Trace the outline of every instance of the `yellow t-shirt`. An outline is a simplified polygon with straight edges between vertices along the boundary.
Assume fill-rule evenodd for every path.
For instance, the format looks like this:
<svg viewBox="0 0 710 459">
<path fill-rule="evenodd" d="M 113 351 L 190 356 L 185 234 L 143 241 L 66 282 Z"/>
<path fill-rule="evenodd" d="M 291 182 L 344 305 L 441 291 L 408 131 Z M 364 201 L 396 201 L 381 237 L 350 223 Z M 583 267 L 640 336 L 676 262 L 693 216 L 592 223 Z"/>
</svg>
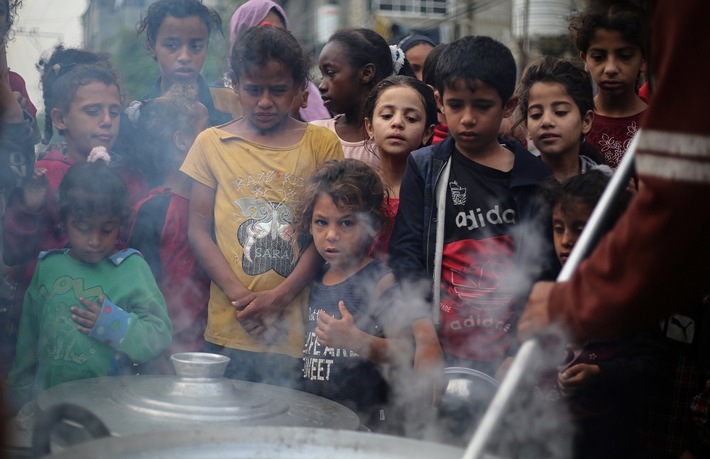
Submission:
<svg viewBox="0 0 710 459">
<path fill-rule="evenodd" d="M 338 138 L 328 129 L 308 124 L 303 137 L 296 144 L 285 147 L 275 147 L 258 144 L 215 127 L 203 131 L 197 138 L 181 168 L 182 172 L 215 191 L 214 219 L 216 243 L 237 277 L 249 290 L 257 292 L 271 289 L 280 284 L 293 270 L 298 253 L 296 235 L 292 227 L 292 204 L 302 193 L 306 180 L 319 164 L 330 159 L 343 160 L 343 152 Z M 301 358 L 304 335 L 304 315 L 307 310 L 308 293 L 306 288 L 284 311 L 281 322 L 276 327 L 280 332 L 275 340 L 267 342 L 257 340 L 245 331 L 236 319 L 235 310 L 219 287 L 212 283 L 211 287 L 205 340 L 231 348 L 257 352 L 276 352 Z"/>
</svg>

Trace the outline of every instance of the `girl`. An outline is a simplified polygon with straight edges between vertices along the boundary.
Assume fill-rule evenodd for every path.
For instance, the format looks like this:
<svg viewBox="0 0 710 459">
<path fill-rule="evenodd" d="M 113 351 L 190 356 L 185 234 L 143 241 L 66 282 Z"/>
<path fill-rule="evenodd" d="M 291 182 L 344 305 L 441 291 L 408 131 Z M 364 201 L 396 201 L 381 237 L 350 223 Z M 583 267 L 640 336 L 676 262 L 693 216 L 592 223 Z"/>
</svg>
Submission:
<svg viewBox="0 0 710 459">
<path fill-rule="evenodd" d="M 398 46 L 405 54 L 406 59 L 410 64 L 413 72 L 418 80 L 423 81 L 423 68 L 427 55 L 437 46 L 436 42 L 429 37 L 421 34 L 413 33 L 401 39 Z"/>
<path fill-rule="evenodd" d="M 137 251 L 131 249 L 116 251 L 115 247 L 121 225 L 128 213 L 128 194 L 123 180 L 103 162 L 110 159 L 104 148 L 95 148 L 88 162 L 72 166 L 62 181 L 58 193 L 59 220 L 69 242 L 69 247 L 42 253 L 24 300 L 18 339 L 17 355 L 6 385 L 16 409 L 45 389 L 61 383 L 79 379 L 133 372 L 133 365 L 146 362 L 159 355 L 170 343 L 171 327 L 163 297 L 158 289 L 148 266 Z"/>
<path fill-rule="evenodd" d="M 146 32 L 146 44 L 151 56 L 156 60 L 160 68 L 160 76 L 146 99 L 156 98 L 167 91 L 175 83 L 195 86 L 199 101 L 208 109 L 210 126 L 223 124 L 234 118 L 241 116 L 241 110 L 235 94 L 228 88 L 209 88 L 200 73 L 207 55 L 210 36 L 215 31 L 221 32 L 222 21 L 218 13 L 202 4 L 202 0 L 160 0 L 151 4 L 138 25 L 138 34 Z"/>
<path fill-rule="evenodd" d="M 293 212 L 290 205 L 302 192 L 304 182 L 318 164 L 329 159 L 342 159 L 342 149 L 336 136 L 326 129 L 297 121 L 288 115 L 297 87 L 302 87 L 308 70 L 300 45 L 290 33 L 272 26 L 262 26 L 247 30 L 235 44 L 230 60 L 235 91 L 240 95 L 244 116 L 220 127 L 208 129 L 198 136 L 181 169 L 193 179 L 191 192 L 188 237 L 196 257 L 212 280 L 204 349 L 233 357 L 226 371 L 228 377 L 293 386 L 301 379 L 303 334 L 302 313 L 306 298 L 299 294 L 315 273 L 322 262 L 313 247 L 302 247 L 292 228 Z"/>
<path fill-rule="evenodd" d="M 308 313 L 308 327 L 304 352 L 303 375 L 307 391 L 342 403 L 358 413 L 363 424 L 374 431 L 381 430 L 386 421 L 385 406 L 388 400 L 388 385 L 378 365 L 395 363 L 395 355 L 404 362 L 409 361 L 402 349 L 403 342 L 392 338 L 398 334 L 398 327 L 393 319 L 397 317 L 395 280 L 392 271 L 383 264 L 368 256 L 368 249 L 385 218 L 382 208 L 384 193 L 383 185 L 376 172 L 359 160 L 347 159 L 343 162 L 331 161 L 321 164 L 309 179 L 296 211 L 296 229 L 302 233 L 310 233 L 318 253 L 326 260 L 326 264 L 311 285 Z"/>
<path fill-rule="evenodd" d="M 119 127 L 121 108 L 121 98 L 117 74 L 109 64 L 107 56 L 76 49 L 66 49 L 58 45 L 49 59 L 42 59 L 39 64 L 42 71 L 42 85 L 45 104 L 45 144 L 51 139 L 54 126 L 64 137 L 65 145 L 51 145 L 41 159 L 36 162 L 34 179 L 26 182 L 22 188 L 16 189 L 9 195 L 3 229 L 3 255 L 6 263 L 13 265 L 24 263 L 34 259 L 40 251 L 63 247 L 67 241 L 66 234 L 57 231 L 59 220 L 55 198 L 60 183 L 70 166 L 77 163 L 85 162 L 92 148 L 100 146 L 110 150 L 115 142 Z"/>
<path fill-rule="evenodd" d="M 558 371 L 546 385 L 542 384 L 537 387 L 537 392 L 548 400 L 554 401 L 562 397 L 569 406 L 571 415 L 578 429 L 573 442 L 576 458 L 623 457 L 633 457 L 638 451 L 637 426 L 640 420 L 641 403 L 644 391 L 639 389 L 658 377 L 663 366 L 663 349 L 658 340 L 648 330 L 622 336 L 613 340 L 589 340 L 585 342 L 568 344 L 563 359 L 558 365 Z M 567 179 L 563 184 L 555 183 L 543 190 L 550 207 L 555 251 L 561 264 L 566 262 L 599 199 L 609 181 L 609 176 L 601 171 L 596 170 Z M 631 199 L 632 193 L 628 191 L 613 205 L 608 214 L 608 225 L 602 232 L 608 231 L 622 215 Z"/>
<path fill-rule="evenodd" d="M 588 142 L 603 155 L 606 163 L 613 168 L 617 167 L 632 138 L 635 134 L 647 105 L 638 95 L 638 80 L 646 68 L 647 40 L 647 23 L 645 12 L 631 2 L 599 2 L 592 4 L 579 16 L 572 20 L 569 28 L 586 70 L 591 76 L 599 90 L 594 99 L 596 109 L 594 124 L 586 137 Z"/>
<path fill-rule="evenodd" d="M 602 160 L 597 153 L 584 139 L 591 129 L 594 116 L 594 102 L 591 84 L 588 74 L 567 61 L 546 56 L 543 60 L 529 66 L 523 74 L 518 90 L 521 117 L 517 124 L 525 123 L 532 142 L 539 151 L 542 159 L 552 171 L 555 179 L 561 183 L 573 176 L 578 175 L 598 166 Z"/>
<path fill-rule="evenodd" d="M 166 357 L 173 353 L 197 351 L 202 349 L 209 294 L 209 278 L 199 266 L 188 244 L 188 228 L 190 179 L 178 170 L 198 134 L 208 126 L 208 110 L 197 101 L 194 88 L 176 84 L 162 96 L 142 104 L 137 122 L 136 143 L 143 146 L 141 155 L 154 158 L 154 168 L 161 184 L 151 190 L 148 196 L 134 206 L 129 226 L 129 245 L 142 253 L 151 269 L 166 300 L 173 327 L 173 343 L 165 353 Z M 170 364 L 154 369 L 161 372 L 173 372 Z"/>
<path fill-rule="evenodd" d="M 421 147 L 429 144 L 437 118 L 436 100 L 431 89 L 420 81 L 412 77 L 402 76 L 392 76 L 381 81 L 371 92 L 364 104 L 364 125 L 370 141 L 374 143 L 377 149 L 377 155 L 380 159 L 380 176 L 389 192 L 383 210 L 387 219 L 374 251 L 376 257 L 386 260 L 391 232 L 399 203 L 399 191 L 409 153 Z"/>
<path fill-rule="evenodd" d="M 230 20 L 230 45 L 233 46 L 239 35 L 250 28 L 265 23 L 289 31 L 289 22 L 284 9 L 272 0 L 248 0 L 236 9 Z M 331 116 L 324 106 L 317 87 L 308 79 L 307 85 L 294 99 L 293 111 L 290 116 L 305 122 L 330 118 Z"/>
<path fill-rule="evenodd" d="M 380 160 L 373 152 L 375 150 L 371 140 L 367 139 L 363 126 L 363 110 L 364 104 L 372 88 L 380 81 L 393 73 L 394 68 L 392 52 L 384 39 L 374 31 L 362 28 L 340 30 L 331 36 L 321 52 L 319 59 L 319 67 L 323 77 L 319 88 L 325 107 L 338 116 L 332 119 L 313 122 L 326 127 L 337 134 L 342 144 L 345 156 L 349 158 L 359 159 L 378 169 Z"/>
</svg>

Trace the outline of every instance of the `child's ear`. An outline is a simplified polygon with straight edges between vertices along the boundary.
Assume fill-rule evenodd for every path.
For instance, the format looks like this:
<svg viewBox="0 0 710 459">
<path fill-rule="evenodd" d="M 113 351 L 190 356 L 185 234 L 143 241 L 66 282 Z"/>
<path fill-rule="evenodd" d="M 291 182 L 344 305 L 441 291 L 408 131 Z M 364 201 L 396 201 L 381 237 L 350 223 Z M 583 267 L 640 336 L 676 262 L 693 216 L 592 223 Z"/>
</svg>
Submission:
<svg viewBox="0 0 710 459">
<path fill-rule="evenodd" d="M 189 136 L 181 129 L 174 131 L 172 138 L 174 146 L 180 151 L 184 153 L 188 152 L 191 146 L 191 142 Z"/>
<path fill-rule="evenodd" d="M 150 57 L 157 61 L 157 54 L 155 50 L 155 45 L 153 42 L 149 41 L 148 41 L 147 45 Z"/>
<path fill-rule="evenodd" d="M 517 95 L 513 95 L 505 104 L 503 108 L 503 118 L 507 118 L 511 116 L 517 107 L 519 102 L 519 96 Z"/>
<path fill-rule="evenodd" d="M 376 69 L 374 64 L 370 63 L 361 68 L 361 81 L 363 85 L 367 85 L 374 78 Z"/>
<path fill-rule="evenodd" d="M 579 55 L 580 58 L 584 64 L 584 69 L 586 72 L 590 72 L 589 71 L 586 61 L 586 53 L 584 52 L 580 52 Z"/>
<path fill-rule="evenodd" d="M 582 118 L 582 134 L 586 135 L 591 129 L 593 121 L 594 114 L 593 110 L 588 110 L 584 115 Z"/>
<path fill-rule="evenodd" d="M 53 125 L 57 130 L 61 131 L 66 129 L 66 126 L 63 112 L 58 108 L 53 108 L 50 113 L 51 120 Z"/>
<path fill-rule="evenodd" d="M 305 89 L 302 94 L 302 99 L 300 107 L 305 110 L 308 106 L 308 100 L 310 92 L 308 89 Z"/>
<path fill-rule="evenodd" d="M 364 121 L 364 126 L 369 139 L 372 140 L 374 139 L 374 132 L 372 124 L 369 118 L 365 117 L 363 121 Z"/>
<path fill-rule="evenodd" d="M 428 126 L 424 131 L 421 144 L 422 146 L 427 145 L 428 145 L 434 132 L 435 126 L 433 123 L 432 125 Z"/>
</svg>

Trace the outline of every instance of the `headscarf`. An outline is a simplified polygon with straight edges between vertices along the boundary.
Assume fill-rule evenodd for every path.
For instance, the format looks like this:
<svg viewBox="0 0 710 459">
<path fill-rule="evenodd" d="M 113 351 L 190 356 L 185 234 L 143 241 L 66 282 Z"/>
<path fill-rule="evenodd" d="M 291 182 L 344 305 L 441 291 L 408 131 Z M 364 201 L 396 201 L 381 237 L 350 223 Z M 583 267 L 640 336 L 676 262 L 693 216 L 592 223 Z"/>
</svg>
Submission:
<svg viewBox="0 0 710 459">
<path fill-rule="evenodd" d="M 286 30 L 289 30 L 289 22 L 285 12 L 281 6 L 271 0 L 249 0 L 236 9 L 230 20 L 230 49 L 233 46 L 237 36 L 248 29 L 256 26 L 260 24 L 273 8 L 282 16 Z"/>
</svg>

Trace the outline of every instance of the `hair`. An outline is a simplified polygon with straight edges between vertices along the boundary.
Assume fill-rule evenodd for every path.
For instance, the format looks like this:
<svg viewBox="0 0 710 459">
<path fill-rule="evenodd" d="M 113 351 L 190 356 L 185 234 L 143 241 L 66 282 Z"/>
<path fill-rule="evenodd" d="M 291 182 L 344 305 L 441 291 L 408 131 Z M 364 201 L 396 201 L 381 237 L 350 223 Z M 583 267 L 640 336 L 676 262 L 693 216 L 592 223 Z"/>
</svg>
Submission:
<svg viewBox="0 0 710 459">
<path fill-rule="evenodd" d="M 422 68 L 422 81 L 433 88 L 438 88 L 438 82 L 436 76 L 436 68 L 438 60 L 441 55 L 448 45 L 443 43 L 434 47 L 427 56 L 424 61 Z"/>
<path fill-rule="evenodd" d="M 6 7 L 5 28 L 5 36 L 0 36 L 0 44 L 3 44 L 7 38 L 10 38 L 9 34 L 11 30 L 17 16 L 17 11 L 22 5 L 22 0 L 2 0 Z M 2 28 L 0 25 L 0 31 Z"/>
<path fill-rule="evenodd" d="M 378 174 L 368 165 L 360 160 L 352 159 L 346 159 L 342 161 L 330 160 L 320 164 L 307 181 L 304 191 L 297 203 L 294 215 L 294 229 L 303 234 L 309 234 L 315 204 L 322 194 L 330 196 L 338 208 L 351 210 L 369 216 L 372 230 L 369 235 L 371 243 L 386 220 L 382 207 L 385 196 L 384 186 Z"/>
<path fill-rule="evenodd" d="M 387 90 L 394 87 L 408 87 L 417 92 L 424 107 L 425 119 L 425 126 L 428 127 L 437 123 L 437 109 L 436 100 L 432 90 L 424 83 L 413 77 L 396 75 L 388 77 L 381 81 L 372 89 L 367 98 L 363 108 L 363 114 L 364 118 L 373 119 L 375 109 L 382 94 Z"/>
<path fill-rule="evenodd" d="M 293 80 L 298 86 L 304 86 L 308 79 L 308 62 L 299 43 L 290 32 L 274 27 L 266 25 L 251 28 L 244 32 L 235 43 L 232 49 L 230 63 L 233 83 L 236 84 L 241 76 L 254 70 L 254 68 L 267 65 L 269 61 L 275 61 L 292 72 Z"/>
<path fill-rule="evenodd" d="M 397 45 L 406 53 L 410 49 L 418 45 L 422 44 L 426 44 L 433 48 L 438 44 L 431 38 L 425 35 L 417 33 L 411 33 L 402 38 Z"/>
<path fill-rule="evenodd" d="M 596 31 L 601 28 L 618 32 L 623 36 L 624 40 L 636 46 L 640 49 L 643 56 L 648 56 L 648 41 L 649 31 L 647 13 L 638 0 L 613 1 L 609 0 L 599 0 L 590 2 L 587 8 L 570 22 L 569 29 L 572 39 L 578 51 L 586 54 Z"/>
<path fill-rule="evenodd" d="M 515 61 L 509 48 L 492 38 L 485 36 L 466 36 L 449 44 L 437 61 L 436 70 L 437 88 L 442 98 L 446 87 L 451 88 L 459 80 L 465 81 L 470 90 L 474 90 L 473 82 L 477 80 L 495 89 L 499 95 L 503 105 L 510 99 L 514 92 L 517 73 Z"/>
<path fill-rule="evenodd" d="M 222 21 L 220 15 L 214 10 L 204 5 L 201 0 L 158 0 L 150 5 L 145 13 L 143 13 L 139 22 L 136 27 L 138 35 L 146 31 L 146 44 L 149 48 L 153 46 L 160 28 L 166 17 L 170 16 L 181 19 L 196 16 L 205 24 L 209 38 L 215 30 L 222 34 Z"/>
<path fill-rule="evenodd" d="M 88 218 L 96 216 L 118 216 L 123 222 L 131 212 L 128 202 L 128 192 L 124 180 L 101 159 L 94 162 L 79 163 L 71 166 L 59 185 L 58 196 L 59 220 L 64 223 L 70 215 L 75 215 L 79 218 Z"/>
<path fill-rule="evenodd" d="M 589 111 L 594 111 L 594 98 L 592 82 L 589 74 L 581 68 L 576 66 L 570 61 L 547 56 L 526 68 L 522 76 L 516 92 L 520 99 L 518 107 L 519 111 L 519 116 L 514 128 L 526 122 L 528 114 L 530 90 L 537 83 L 558 83 L 573 100 L 579 111 L 581 118 Z M 605 164 L 604 158 L 590 145 L 583 141 L 583 134 L 580 138 L 581 145 L 580 153 L 589 157 L 599 164 Z"/>
<path fill-rule="evenodd" d="M 367 86 L 368 91 L 378 83 L 385 78 L 393 74 L 393 63 L 392 54 L 388 44 L 384 38 L 372 30 L 364 28 L 346 28 L 335 32 L 329 39 L 328 43 L 336 42 L 340 44 L 346 49 L 345 54 L 351 66 L 356 69 L 362 68 L 369 64 L 373 64 L 375 68 L 375 74 Z M 414 75 L 405 58 L 405 66 L 410 68 L 404 72 Z"/>
<path fill-rule="evenodd" d="M 99 82 L 108 85 L 116 85 L 120 92 L 120 80 L 118 74 L 111 65 L 108 53 L 94 53 L 89 51 L 73 48 L 65 48 L 59 43 L 50 56 L 41 58 L 37 65 L 41 78 L 42 90 L 45 108 L 45 131 L 43 143 L 48 143 L 53 133 L 51 117 L 52 109 L 57 108 L 66 114 L 69 110 L 79 87 L 92 83 Z M 61 130 L 59 134 L 65 134 Z"/>
<path fill-rule="evenodd" d="M 543 197 L 548 204 L 550 216 L 553 208 L 559 204 L 564 213 L 569 206 L 577 204 L 582 204 L 594 209 L 604 192 L 610 180 L 610 176 L 599 170 L 591 170 L 586 173 L 571 177 L 562 183 L 552 181 L 545 184 L 541 189 Z M 604 232 L 609 231 L 625 211 L 632 198 L 632 193 L 626 189 L 613 203 L 608 211 Z"/>
<path fill-rule="evenodd" d="M 144 169 L 152 182 L 161 183 L 172 169 L 180 163 L 183 159 L 176 156 L 173 136 L 176 131 L 194 131 L 194 127 L 201 114 L 195 88 L 191 86 L 176 84 L 160 97 L 144 101 L 140 106 L 140 115 L 134 124 L 134 142 L 138 151 L 138 156 L 145 162 Z"/>
</svg>

